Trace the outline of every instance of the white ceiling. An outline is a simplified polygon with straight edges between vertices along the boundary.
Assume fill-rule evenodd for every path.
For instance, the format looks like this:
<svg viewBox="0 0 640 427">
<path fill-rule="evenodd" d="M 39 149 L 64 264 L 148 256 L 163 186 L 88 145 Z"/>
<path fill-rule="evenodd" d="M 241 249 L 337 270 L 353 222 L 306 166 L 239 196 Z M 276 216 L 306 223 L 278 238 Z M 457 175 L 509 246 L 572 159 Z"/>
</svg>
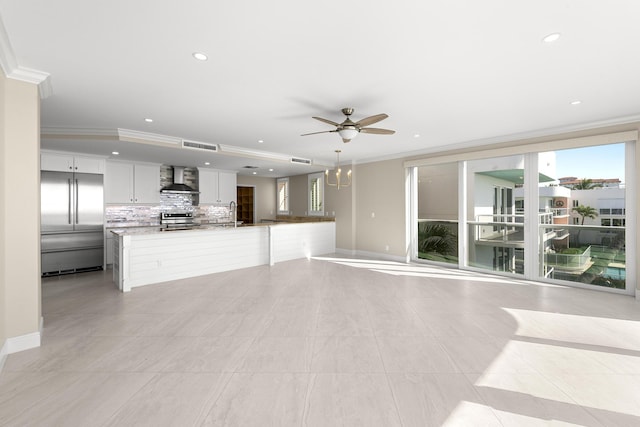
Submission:
<svg viewBox="0 0 640 427">
<path fill-rule="evenodd" d="M 636 0 L 543 0 L 539 1 L 487 0 L 393 1 L 367 0 L 309 2 L 297 0 L 216 2 L 203 0 L 164 1 L 150 0 L 114 0 L 101 2 L 81 0 L 0 0 L 0 13 L 17 65 L 49 73 L 53 94 L 42 101 L 42 128 L 123 130 L 126 129 L 308 158 L 319 164 L 335 164 L 335 149 L 342 149 L 341 159 L 358 163 L 405 153 L 427 152 L 593 126 L 637 120 L 640 109 L 640 2 Z M 233 169 L 250 164 L 260 166 L 259 176 L 279 176 L 310 171 L 309 166 L 290 169 L 288 163 L 159 148 L 152 145 L 118 142 L 119 157 L 198 167 L 208 158 L 214 167 Z M 341 123 L 341 107 L 355 107 L 354 120 L 378 113 L 389 113 L 389 118 L 372 126 L 397 130 L 394 136 L 363 134 L 345 145 L 335 133 L 306 136 L 300 134 L 328 130 L 332 127 L 310 117 L 319 116 Z M 43 138 L 42 147 L 109 155 L 114 148 L 104 140 Z M 544 35 L 561 32 L 560 40 L 550 44 L 541 42 Z M 191 56 L 196 51 L 207 53 L 209 60 L 200 63 Z M 270 175 L 265 168 L 276 168 Z"/>
</svg>

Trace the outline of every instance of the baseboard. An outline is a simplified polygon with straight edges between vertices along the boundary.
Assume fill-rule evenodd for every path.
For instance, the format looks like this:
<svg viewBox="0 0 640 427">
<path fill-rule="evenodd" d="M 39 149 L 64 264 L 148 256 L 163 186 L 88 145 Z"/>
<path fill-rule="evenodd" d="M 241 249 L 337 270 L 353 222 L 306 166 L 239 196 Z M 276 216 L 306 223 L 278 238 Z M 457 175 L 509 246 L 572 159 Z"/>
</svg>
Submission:
<svg viewBox="0 0 640 427">
<path fill-rule="evenodd" d="M 39 332 L 32 333 L 10 338 L 7 339 L 7 353 L 10 354 L 34 348 L 39 347 L 41 343 L 41 333 Z"/>
<path fill-rule="evenodd" d="M 387 253 L 380 253 L 365 251 L 348 249 L 336 248 L 334 253 L 338 254 L 353 257 L 363 257 L 370 258 L 378 260 L 384 260 L 405 263 L 407 263 L 406 257 L 399 256 L 395 255 L 391 255 Z"/>
<path fill-rule="evenodd" d="M 380 253 L 372 252 L 357 250 L 356 252 L 356 256 L 366 257 L 381 260 L 391 261 L 398 262 L 405 264 L 407 263 L 407 259 L 405 256 L 401 256 L 393 255 L 385 253 Z"/>
<path fill-rule="evenodd" d="M 2 372 L 4 365 L 9 354 L 11 354 L 30 349 L 38 347 L 41 345 L 41 339 L 44 319 L 41 316 L 39 324 L 39 331 L 34 333 L 22 335 L 15 337 L 7 338 L 0 349 L 0 373 Z"/>
<path fill-rule="evenodd" d="M 342 255 L 351 256 L 356 256 L 357 252 L 356 250 L 348 249 L 336 248 L 335 251 L 335 253 Z"/>
<path fill-rule="evenodd" d="M 8 355 L 8 344 L 6 340 L 5 341 L 0 349 L 0 373 L 1 373 Z"/>
</svg>

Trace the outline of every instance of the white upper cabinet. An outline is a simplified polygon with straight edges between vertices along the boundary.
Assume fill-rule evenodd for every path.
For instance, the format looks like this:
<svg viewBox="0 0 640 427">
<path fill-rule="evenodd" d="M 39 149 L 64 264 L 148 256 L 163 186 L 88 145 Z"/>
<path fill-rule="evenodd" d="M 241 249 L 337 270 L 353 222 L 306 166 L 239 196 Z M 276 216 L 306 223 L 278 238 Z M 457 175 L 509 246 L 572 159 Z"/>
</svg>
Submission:
<svg viewBox="0 0 640 427">
<path fill-rule="evenodd" d="M 41 155 L 41 170 L 52 171 L 100 174 L 105 174 L 105 160 L 101 158 L 83 156 L 61 153 L 43 152 Z"/>
<path fill-rule="evenodd" d="M 104 192 L 105 196 L 105 203 L 113 204 L 117 203 L 132 204 L 130 203 L 153 204 L 160 203 L 160 165 L 140 164 L 110 161 L 106 163 L 105 184 Z"/>
<path fill-rule="evenodd" d="M 236 190 L 237 178 L 236 173 L 220 171 L 203 168 L 198 168 L 199 182 L 199 204 L 228 204 L 232 201 L 236 201 Z"/>
<path fill-rule="evenodd" d="M 160 203 L 160 165 L 134 164 L 134 203 Z"/>
</svg>

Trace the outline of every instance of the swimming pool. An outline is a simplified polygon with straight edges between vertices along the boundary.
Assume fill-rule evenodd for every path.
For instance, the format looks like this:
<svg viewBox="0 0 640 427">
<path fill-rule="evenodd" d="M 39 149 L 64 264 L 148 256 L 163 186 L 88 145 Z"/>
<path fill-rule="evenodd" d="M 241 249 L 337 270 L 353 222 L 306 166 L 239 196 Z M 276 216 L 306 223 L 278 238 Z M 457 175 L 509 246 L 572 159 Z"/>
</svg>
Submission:
<svg viewBox="0 0 640 427">
<path fill-rule="evenodd" d="M 625 280 L 626 278 L 626 270 L 625 268 L 615 267 L 606 267 L 603 273 L 602 272 L 602 276 L 610 279 L 619 280 Z"/>
</svg>

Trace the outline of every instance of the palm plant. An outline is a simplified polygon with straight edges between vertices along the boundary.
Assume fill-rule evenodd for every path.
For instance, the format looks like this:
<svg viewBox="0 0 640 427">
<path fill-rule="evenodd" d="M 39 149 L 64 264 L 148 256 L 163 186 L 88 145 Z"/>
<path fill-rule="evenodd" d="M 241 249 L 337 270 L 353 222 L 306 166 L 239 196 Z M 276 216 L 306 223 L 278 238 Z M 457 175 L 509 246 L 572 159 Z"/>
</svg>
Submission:
<svg viewBox="0 0 640 427">
<path fill-rule="evenodd" d="M 602 185 L 598 184 L 594 184 L 592 180 L 593 179 L 589 179 L 585 178 L 581 180 L 577 183 L 578 184 L 573 185 L 573 189 L 576 190 L 587 190 L 599 187 Z"/>
<path fill-rule="evenodd" d="M 418 236 L 419 251 L 424 253 L 433 252 L 443 255 L 457 255 L 457 238 L 448 226 L 441 224 L 419 223 Z"/>
<path fill-rule="evenodd" d="M 576 213 L 581 216 L 581 226 L 584 225 L 585 218 L 589 218 L 594 219 L 599 214 L 595 208 L 588 206 L 581 205 L 572 208 L 572 211 Z M 580 234 L 581 230 L 579 228 L 576 237 L 577 243 L 579 246 L 580 242 Z"/>
<path fill-rule="evenodd" d="M 581 216 L 581 224 L 579 225 L 584 225 L 585 218 L 588 218 L 595 219 L 598 214 L 597 210 L 595 208 L 588 206 L 580 205 L 572 208 L 572 211 L 577 213 L 577 214 Z"/>
</svg>

